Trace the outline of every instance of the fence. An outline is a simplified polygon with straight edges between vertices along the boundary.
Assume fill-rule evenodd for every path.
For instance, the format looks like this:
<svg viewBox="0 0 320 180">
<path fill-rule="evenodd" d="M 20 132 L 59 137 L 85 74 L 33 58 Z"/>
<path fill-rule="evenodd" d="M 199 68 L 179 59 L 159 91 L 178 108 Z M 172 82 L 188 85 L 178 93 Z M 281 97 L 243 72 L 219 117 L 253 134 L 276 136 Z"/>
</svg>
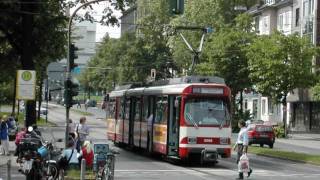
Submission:
<svg viewBox="0 0 320 180">
<path fill-rule="evenodd" d="M 0 180 L 11 180 L 11 161 L 9 158 L 6 163 L 0 164 Z"/>
</svg>

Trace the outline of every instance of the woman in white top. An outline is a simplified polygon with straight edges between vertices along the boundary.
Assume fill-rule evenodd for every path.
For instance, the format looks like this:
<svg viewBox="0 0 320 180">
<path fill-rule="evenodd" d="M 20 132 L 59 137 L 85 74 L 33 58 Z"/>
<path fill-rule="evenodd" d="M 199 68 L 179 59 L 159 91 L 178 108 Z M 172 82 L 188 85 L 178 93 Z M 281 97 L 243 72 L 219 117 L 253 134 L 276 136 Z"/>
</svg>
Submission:
<svg viewBox="0 0 320 180">
<path fill-rule="evenodd" d="M 241 120 L 238 123 L 238 127 L 240 128 L 240 132 L 239 130 L 237 141 L 235 145 L 234 146 L 234 151 L 237 151 L 237 164 L 238 164 L 243 153 L 247 154 L 249 140 L 248 137 L 248 132 L 247 130 L 245 121 Z M 239 172 L 239 177 L 236 179 L 244 179 L 243 174 L 243 172 Z M 251 167 L 248 173 L 248 178 L 251 175 L 252 171 Z"/>
<path fill-rule="evenodd" d="M 74 147 L 74 143 L 73 141 L 69 141 L 68 146 L 68 148 L 63 151 L 62 156 L 62 157 L 66 157 L 67 160 L 71 159 L 70 160 L 68 165 L 68 169 L 79 169 L 79 163 L 77 150 Z"/>
</svg>

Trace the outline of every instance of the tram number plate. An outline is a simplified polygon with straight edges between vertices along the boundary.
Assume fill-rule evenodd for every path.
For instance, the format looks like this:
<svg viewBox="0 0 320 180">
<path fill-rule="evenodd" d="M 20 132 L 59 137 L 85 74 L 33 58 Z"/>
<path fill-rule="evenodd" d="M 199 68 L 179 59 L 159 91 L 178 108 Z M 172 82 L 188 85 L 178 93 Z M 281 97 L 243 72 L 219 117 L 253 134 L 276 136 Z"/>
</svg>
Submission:
<svg viewBox="0 0 320 180">
<path fill-rule="evenodd" d="M 214 141 L 211 139 L 204 139 L 203 142 L 206 143 L 212 143 Z"/>
</svg>

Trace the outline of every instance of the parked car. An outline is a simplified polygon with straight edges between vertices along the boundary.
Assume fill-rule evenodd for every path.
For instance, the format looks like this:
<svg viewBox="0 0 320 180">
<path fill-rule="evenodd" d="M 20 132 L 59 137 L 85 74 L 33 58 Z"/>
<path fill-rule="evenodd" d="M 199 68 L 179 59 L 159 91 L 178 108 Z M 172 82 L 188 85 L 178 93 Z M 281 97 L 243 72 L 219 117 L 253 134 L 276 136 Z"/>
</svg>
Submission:
<svg viewBox="0 0 320 180">
<path fill-rule="evenodd" d="M 249 141 L 249 145 L 254 144 L 259 144 L 261 148 L 262 147 L 266 144 L 267 145 L 272 149 L 275 141 L 275 134 L 272 126 L 271 125 L 257 124 L 250 124 L 248 127 L 248 133 Z"/>
<path fill-rule="evenodd" d="M 49 112 L 48 111 L 46 108 L 42 107 L 40 109 L 40 115 L 45 115 Z M 37 106 L 36 111 L 38 114 L 39 109 Z"/>
<path fill-rule="evenodd" d="M 95 100 L 88 100 L 90 101 L 86 102 L 87 107 L 96 107 L 97 103 Z"/>
</svg>

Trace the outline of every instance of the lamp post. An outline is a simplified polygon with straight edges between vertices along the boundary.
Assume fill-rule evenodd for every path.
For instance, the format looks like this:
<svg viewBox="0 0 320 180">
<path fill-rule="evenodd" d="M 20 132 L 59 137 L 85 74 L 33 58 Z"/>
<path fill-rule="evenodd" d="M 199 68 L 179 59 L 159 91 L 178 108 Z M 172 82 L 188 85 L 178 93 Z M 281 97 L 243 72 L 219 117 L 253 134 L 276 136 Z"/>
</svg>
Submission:
<svg viewBox="0 0 320 180">
<path fill-rule="evenodd" d="M 71 29 L 72 21 L 77 12 L 83 7 L 87 6 L 90 4 L 91 4 L 104 1 L 109 1 L 107 0 L 92 0 L 94 1 L 87 2 L 83 4 L 77 8 L 76 9 L 72 14 L 70 17 L 68 27 L 68 47 L 67 65 L 66 78 L 67 82 L 69 80 L 71 80 L 71 71 L 70 66 L 71 68 L 70 61 L 70 54 L 71 36 Z M 66 106 L 66 127 L 65 142 L 65 146 L 66 148 L 68 144 L 69 132 L 69 115 L 70 107 Z M 70 95 L 69 93 L 65 95 L 67 95 L 67 96 L 71 96 Z M 67 88 L 65 82 L 65 89 Z M 66 92 L 68 92 L 67 90 Z"/>
</svg>

